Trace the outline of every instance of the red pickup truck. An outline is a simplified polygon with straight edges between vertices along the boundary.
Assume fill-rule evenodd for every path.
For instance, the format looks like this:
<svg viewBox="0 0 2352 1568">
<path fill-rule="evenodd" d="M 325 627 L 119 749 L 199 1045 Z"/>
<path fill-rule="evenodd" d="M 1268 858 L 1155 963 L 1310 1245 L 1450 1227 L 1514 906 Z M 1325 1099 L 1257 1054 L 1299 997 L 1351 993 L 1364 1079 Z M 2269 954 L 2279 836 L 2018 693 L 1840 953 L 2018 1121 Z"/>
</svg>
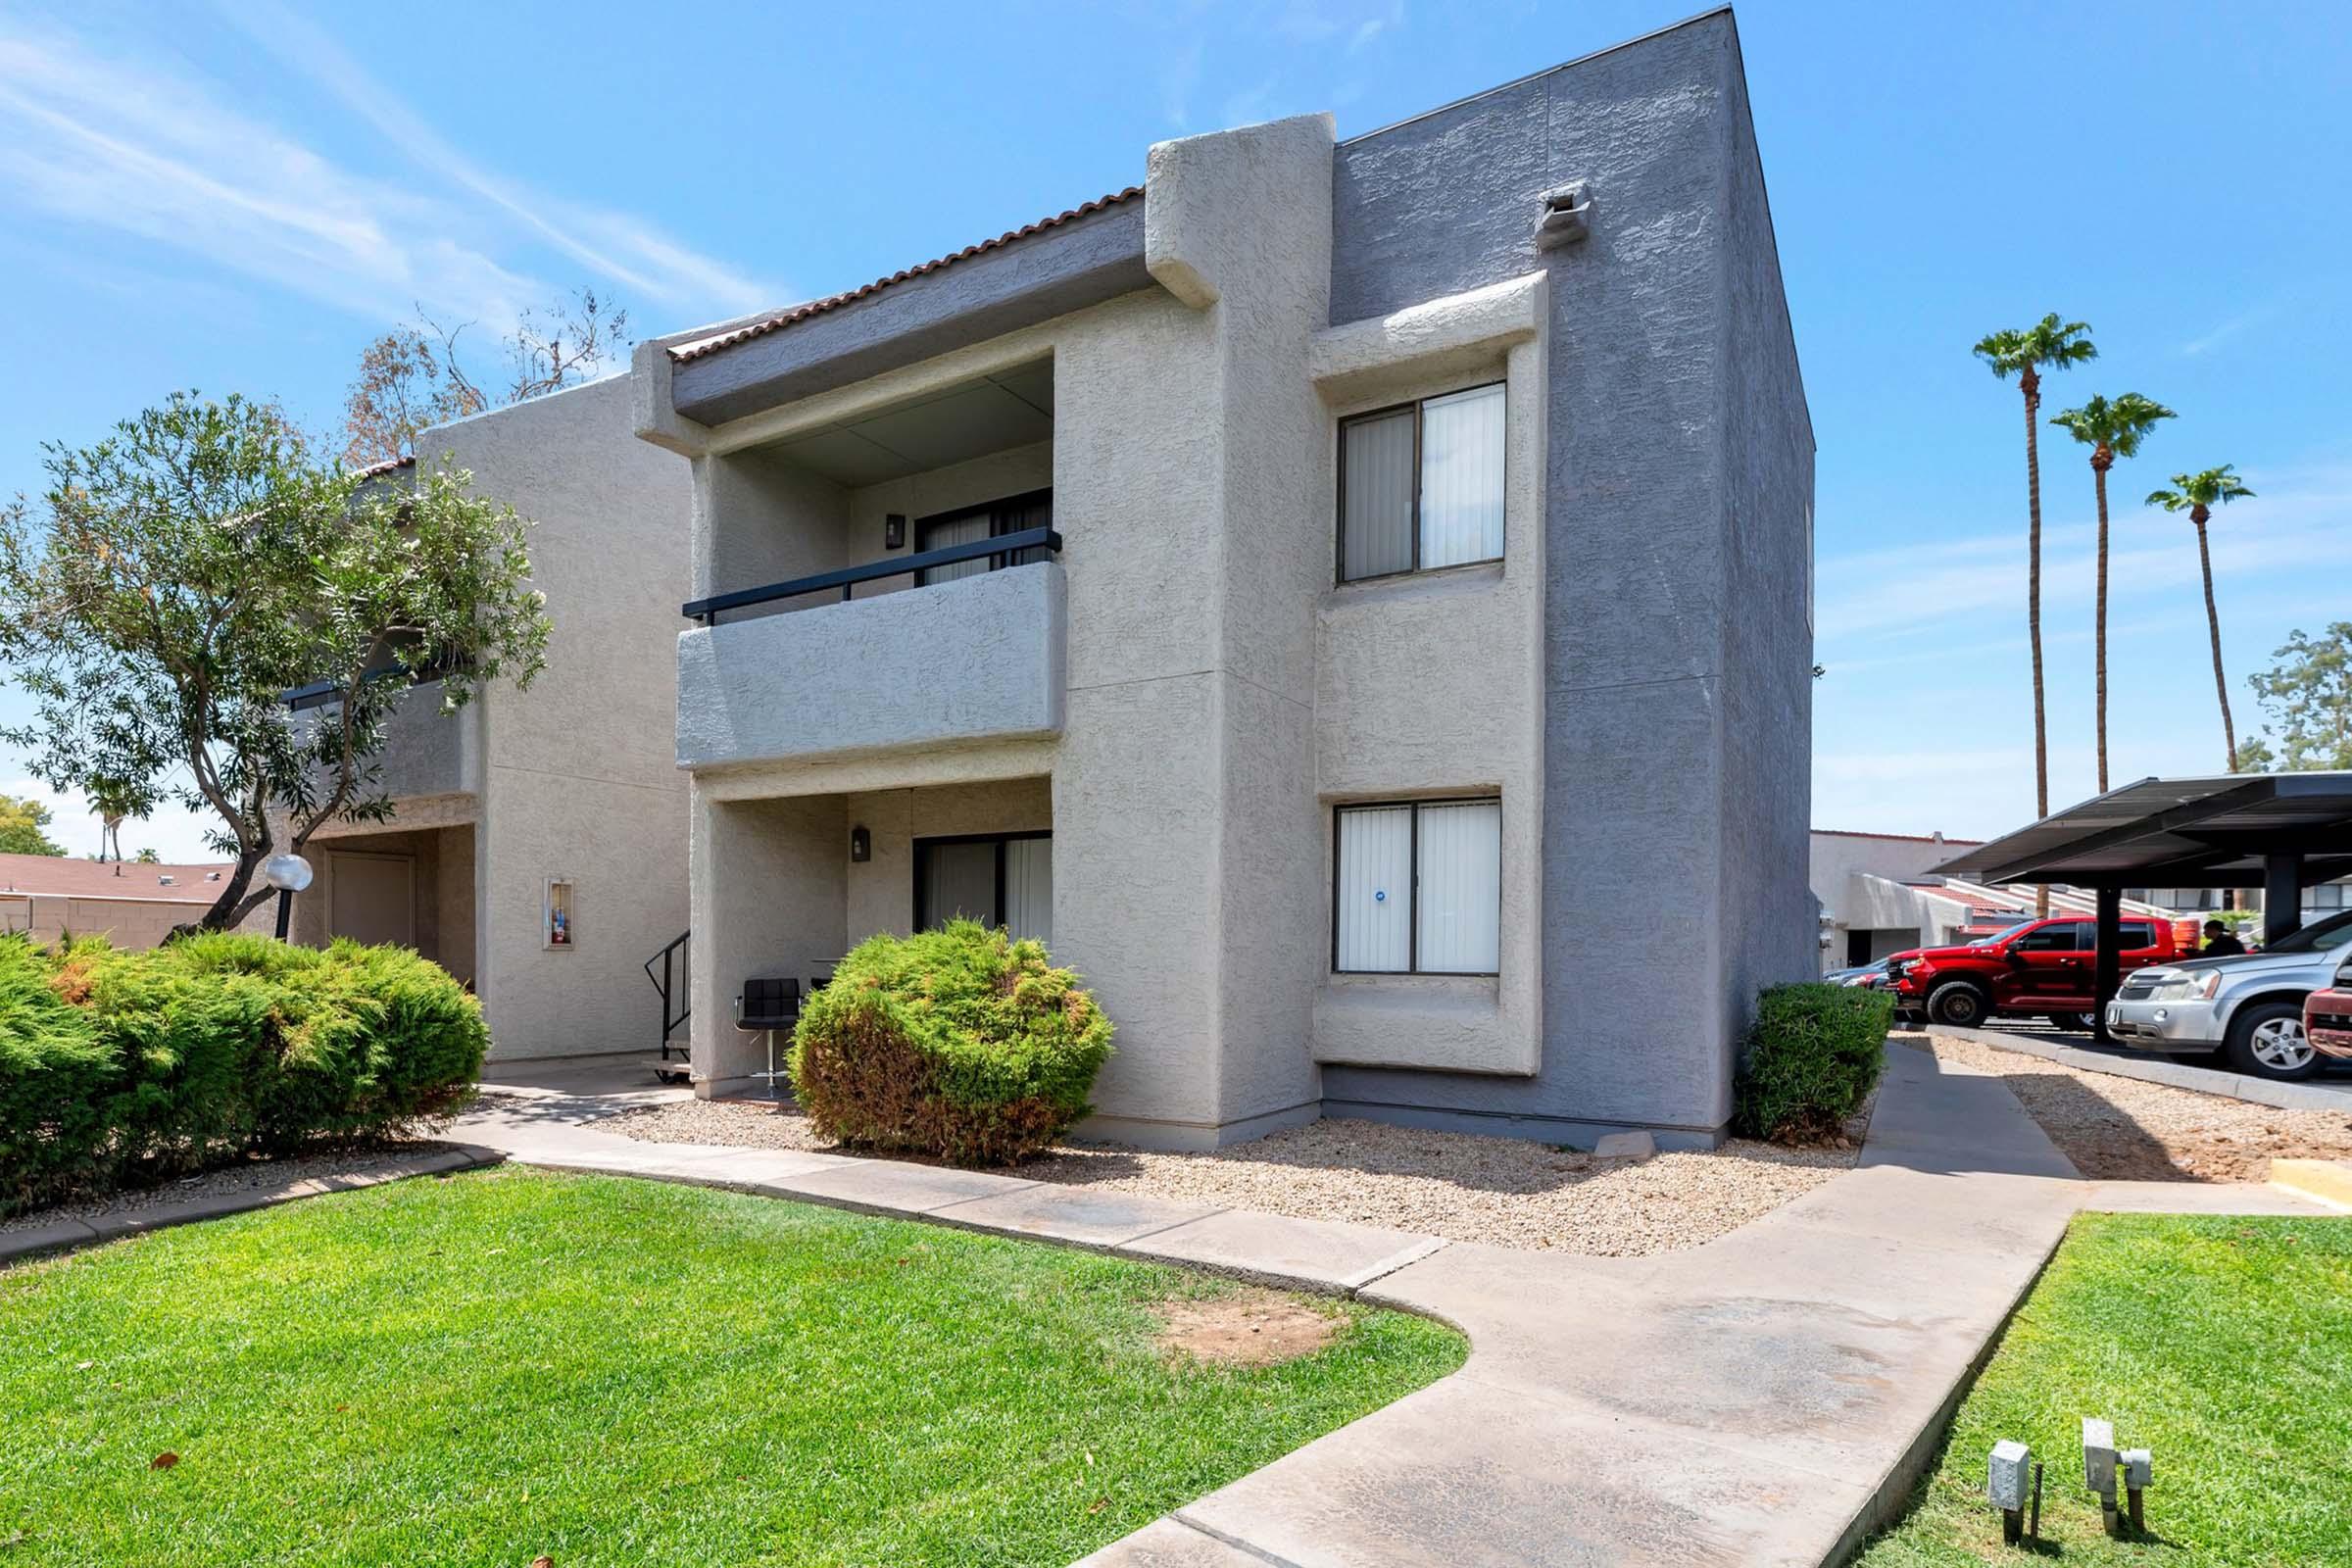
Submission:
<svg viewBox="0 0 2352 1568">
<path fill-rule="evenodd" d="M 1898 956 L 1888 967 L 1897 1013 L 1957 1026 L 1977 1026 L 1992 1016 L 2045 1016 L 2060 1029 L 2088 1029 L 2091 1021 L 2096 956 L 2094 919 L 2080 915 L 2059 915 L 2026 922 L 1965 946 L 1928 949 Z M 2195 924 L 2129 915 L 2121 923 L 2120 974 L 2195 955 Z"/>
</svg>

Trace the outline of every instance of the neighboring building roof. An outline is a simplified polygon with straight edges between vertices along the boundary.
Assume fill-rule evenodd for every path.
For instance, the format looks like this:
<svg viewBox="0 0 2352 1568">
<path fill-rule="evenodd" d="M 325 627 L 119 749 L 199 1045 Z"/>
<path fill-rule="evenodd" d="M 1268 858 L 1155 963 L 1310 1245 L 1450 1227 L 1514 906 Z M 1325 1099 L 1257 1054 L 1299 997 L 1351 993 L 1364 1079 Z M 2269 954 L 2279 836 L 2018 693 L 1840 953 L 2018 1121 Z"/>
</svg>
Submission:
<svg viewBox="0 0 2352 1568">
<path fill-rule="evenodd" d="M 408 455 L 368 466 L 357 470 L 357 476 L 361 478 L 377 477 L 414 466 L 416 461 L 414 455 Z"/>
<path fill-rule="evenodd" d="M 1934 843 L 1962 846 L 1976 846 L 1985 841 L 1947 837 L 1940 834 L 1920 835 L 1814 828 L 1810 832 L 1817 835 L 1899 842 Z"/>
<path fill-rule="evenodd" d="M 709 338 L 673 346 L 669 352 L 674 363 L 685 363 L 764 335 L 877 293 L 882 289 L 946 268 L 1027 237 L 1144 196 L 1145 188 L 1139 184 L 1109 194 L 1008 232 L 842 293 L 803 304 L 750 324 Z"/>
<path fill-rule="evenodd" d="M 0 897 L 28 895 L 153 900 L 208 905 L 218 900 L 224 880 L 233 869 L 233 862 L 174 864 L 100 861 L 73 858 L 0 853 Z"/>
</svg>

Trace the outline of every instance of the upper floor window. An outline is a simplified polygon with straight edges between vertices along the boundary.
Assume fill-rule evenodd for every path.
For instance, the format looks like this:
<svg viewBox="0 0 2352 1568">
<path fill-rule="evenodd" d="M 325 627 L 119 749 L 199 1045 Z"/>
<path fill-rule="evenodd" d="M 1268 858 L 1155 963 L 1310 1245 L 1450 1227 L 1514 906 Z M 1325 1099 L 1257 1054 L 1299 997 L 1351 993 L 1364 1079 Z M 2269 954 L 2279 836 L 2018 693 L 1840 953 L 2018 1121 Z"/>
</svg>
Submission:
<svg viewBox="0 0 2352 1568">
<path fill-rule="evenodd" d="M 982 541 L 1039 527 L 1051 527 L 1053 519 L 1052 491 L 1042 490 L 917 519 L 913 549 L 919 553 Z M 1047 558 L 1041 551 L 991 554 L 922 570 L 917 575 L 917 586 L 939 583 Z"/>
<path fill-rule="evenodd" d="M 1500 559 L 1504 551 L 1504 387 L 1497 382 L 1350 417 L 1340 424 L 1340 578 L 1350 581 Z"/>
</svg>

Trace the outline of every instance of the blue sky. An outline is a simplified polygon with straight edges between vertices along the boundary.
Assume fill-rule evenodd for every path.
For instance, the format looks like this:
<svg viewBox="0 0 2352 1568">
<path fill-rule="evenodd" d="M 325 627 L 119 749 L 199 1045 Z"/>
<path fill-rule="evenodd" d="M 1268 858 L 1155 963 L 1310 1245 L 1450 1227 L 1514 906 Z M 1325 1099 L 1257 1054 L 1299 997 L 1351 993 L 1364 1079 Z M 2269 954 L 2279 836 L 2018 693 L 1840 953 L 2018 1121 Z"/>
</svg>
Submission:
<svg viewBox="0 0 2352 1568">
<path fill-rule="evenodd" d="M 0 494 L 37 485 L 40 439 L 78 441 L 179 385 L 275 396 L 310 423 L 331 424 L 360 346 L 417 308 L 493 332 L 517 311 L 580 283 L 617 295 L 640 335 L 847 287 L 1137 180 L 1152 140 L 1321 108 L 1349 135 L 1680 19 L 1688 0 L 1475 7 L 1397 3 L 801 7 L 703 5 L 688 15 L 613 5 L 35 5 L 0 0 Z M 2214 6 L 1988 3 L 1937 8 L 1760 0 L 1738 8 L 1746 67 L 1819 447 L 1815 822 L 1830 827 L 1989 834 L 2032 814 L 2031 735 L 2023 621 L 2023 487 L 2019 399 L 1968 357 L 1979 334 L 2054 309 L 2092 322 L 2104 358 L 2050 384 L 2051 411 L 2097 391 L 2142 390 L 2181 412 L 2116 479 L 2111 741 L 2114 778 L 2212 769 L 2221 751 L 2189 529 L 2135 503 L 2175 469 L 2234 461 L 2261 496 L 2226 511 L 2214 530 L 2218 585 L 2241 730 L 2257 716 L 2242 680 L 2291 629 L 2352 614 L 2352 435 L 2343 397 L 2352 351 L 2352 227 L 2342 193 L 2352 35 L 2339 3 Z M 2092 794 L 2088 468 L 2058 431 L 2044 447 L 2054 805 Z M 171 811 L 124 834 L 172 858 L 200 853 L 194 821 Z M 66 802 L 61 835 L 77 853 L 95 846 L 95 824 Z M 0 788 L 29 790 L 20 758 L 0 754 Z"/>
</svg>

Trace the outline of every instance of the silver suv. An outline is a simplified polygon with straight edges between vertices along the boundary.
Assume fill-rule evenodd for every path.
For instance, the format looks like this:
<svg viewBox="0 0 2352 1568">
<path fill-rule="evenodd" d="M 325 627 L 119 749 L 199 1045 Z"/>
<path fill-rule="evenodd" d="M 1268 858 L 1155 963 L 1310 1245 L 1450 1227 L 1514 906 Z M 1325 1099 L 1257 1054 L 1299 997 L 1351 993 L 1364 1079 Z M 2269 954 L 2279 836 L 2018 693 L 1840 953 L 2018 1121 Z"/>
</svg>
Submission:
<svg viewBox="0 0 2352 1568">
<path fill-rule="evenodd" d="M 2106 1013 L 2107 1028 L 2117 1042 L 2140 1050 L 2170 1054 L 2220 1053 L 2234 1071 L 2269 1079 L 2295 1080 L 2310 1077 L 2322 1063 L 2303 1032 L 2303 1002 L 2310 993 L 2330 985 L 2338 966 L 2352 956 L 2352 909 L 2303 927 L 2258 953 L 2179 962 L 2140 969 L 2127 976 Z"/>
</svg>

